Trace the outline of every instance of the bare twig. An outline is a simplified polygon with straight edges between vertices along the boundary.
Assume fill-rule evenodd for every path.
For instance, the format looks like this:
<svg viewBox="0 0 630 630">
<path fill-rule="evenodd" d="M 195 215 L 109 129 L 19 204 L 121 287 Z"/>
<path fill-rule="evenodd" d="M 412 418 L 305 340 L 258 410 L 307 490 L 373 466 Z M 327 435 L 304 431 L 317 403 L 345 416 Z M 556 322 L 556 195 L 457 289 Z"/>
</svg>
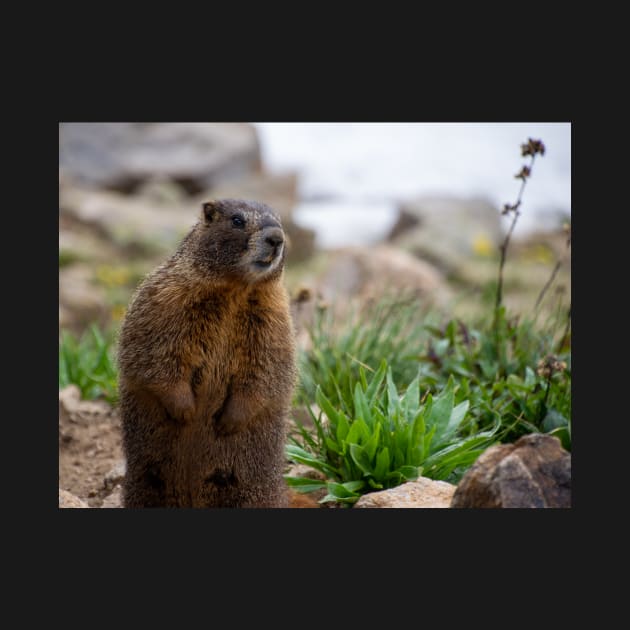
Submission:
<svg viewBox="0 0 630 630">
<path fill-rule="evenodd" d="M 542 301 L 545 294 L 553 282 L 559 270 L 562 265 L 566 261 L 571 242 L 570 226 L 565 225 L 565 230 L 568 234 L 566 245 L 567 249 L 567 253 L 559 260 L 556 263 L 549 278 L 539 294 L 534 307 L 534 310 L 536 310 Z"/>
<path fill-rule="evenodd" d="M 522 197 L 528 177 L 530 176 L 537 153 L 544 155 L 545 147 L 541 140 L 534 140 L 530 138 L 527 143 L 521 145 L 522 156 L 531 155 L 531 160 L 529 165 L 524 165 L 521 170 L 515 177 L 523 180 L 515 204 L 505 204 L 502 211 L 503 216 L 511 212 L 513 213 L 512 221 L 504 240 L 500 248 L 501 257 L 500 258 L 496 297 L 494 322 L 495 328 L 498 321 L 498 314 L 502 303 L 503 295 L 503 273 L 506 260 L 507 249 L 517 221 L 520 214 L 519 208 L 522 202 Z"/>
</svg>

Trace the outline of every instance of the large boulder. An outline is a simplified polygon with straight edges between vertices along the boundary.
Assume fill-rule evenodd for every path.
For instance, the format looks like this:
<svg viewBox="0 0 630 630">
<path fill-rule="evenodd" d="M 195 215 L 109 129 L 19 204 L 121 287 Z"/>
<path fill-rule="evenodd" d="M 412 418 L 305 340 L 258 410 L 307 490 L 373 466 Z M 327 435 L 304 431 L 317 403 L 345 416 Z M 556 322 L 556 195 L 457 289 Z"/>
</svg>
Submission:
<svg viewBox="0 0 630 630">
<path fill-rule="evenodd" d="M 398 291 L 424 298 L 428 301 L 440 301 L 448 293 L 442 273 L 432 265 L 392 246 L 384 245 L 378 245 L 367 247 L 349 247 L 330 253 L 329 261 L 318 282 L 317 292 L 325 300 L 332 303 L 339 300 L 346 300 L 350 297 L 357 297 L 362 300 L 377 298 L 381 295 Z"/>
<path fill-rule="evenodd" d="M 171 253 L 201 214 L 201 206 L 188 198 L 185 203 L 167 204 L 159 204 L 149 197 L 135 195 L 131 196 L 111 191 L 86 189 L 78 186 L 68 186 L 60 189 L 60 214 L 76 225 L 89 227 L 96 233 L 102 236 L 119 248 L 128 251 L 148 252 L 163 255 Z"/>
<path fill-rule="evenodd" d="M 571 456 L 561 445 L 560 441 L 555 437 L 543 434 L 533 433 L 522 437 L 513 444 L 496 445 L 486 450 L 460 480 L 451 503 L 451 508 L 571 508 Z"/>
<path fill-rule="evenodd" d="M 499 209 L 485 199 L 463 199 L 452 197 L 423 197 L 400 204 L 398 221 L 391 230 L 387 240 L 437 265 L 449 273 L 474 255 L 487 256 L 497 253 L 503 236 Z"/>
<path fill-rule="evenodd" d="M 354 504 L 354 508 L 449 508 L 456 487 L 448 482 L 432 480 L 421 476 L 417 480 L 404 483 L 391 489 L 369 493 L 364 495 Z"/>
<path fill-rule="evenodd" d="M 244 123 L 59 123 L 59 165 L 62 175 L 82 184 L 116 189 L 125 192 L 132 192 L 144 181 L 154 176 L 167 177 L 179 183 L 191 194 L 204 190 L 223 180 L 238 177 L 260 168 L 260 149 L 256 130 L 252 125 Z"/>
</svg>

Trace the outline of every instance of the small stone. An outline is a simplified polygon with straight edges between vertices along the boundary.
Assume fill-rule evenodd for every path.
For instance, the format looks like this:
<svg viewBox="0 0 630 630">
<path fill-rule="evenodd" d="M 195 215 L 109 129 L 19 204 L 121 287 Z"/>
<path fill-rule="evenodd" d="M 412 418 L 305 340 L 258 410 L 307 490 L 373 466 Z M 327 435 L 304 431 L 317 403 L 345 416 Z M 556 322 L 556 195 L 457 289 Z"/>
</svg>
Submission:
<svg viewBox="0 0 630 630">
<path fill-rule="evenodd" d="M 89 508 L 88 504 L 78 497 L 67 491 L 59 488 L 59 508 Z"/>
<path fill-rule="evenodd" d="M 449 508 L 456 486 L 443 481 L 436 481 L 421 476 L 417 480 L 405 483 L 391 489 L 369 493 L 364 495 L 354 504 L 354 508 Z"/>
<path fill-rule="evenodd" d="M 103 484 L 104 488 L 108 489 L 112 489 L 116 486 L 123 483 L 126 473 L 126 464 L 125 460 L 121 460 L 115 464 L 105 476 Z"/>
</svg>

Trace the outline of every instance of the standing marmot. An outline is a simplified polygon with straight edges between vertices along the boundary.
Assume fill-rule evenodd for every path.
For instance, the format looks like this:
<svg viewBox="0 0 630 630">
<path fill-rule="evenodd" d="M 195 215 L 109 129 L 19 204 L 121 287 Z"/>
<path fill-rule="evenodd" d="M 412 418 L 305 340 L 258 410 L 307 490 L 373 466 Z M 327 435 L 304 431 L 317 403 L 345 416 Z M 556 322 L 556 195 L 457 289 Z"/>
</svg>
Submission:
<svg viewBox="0 0 630 630">
<path fill-rule="evenodd" d="M 269 206 L 255 202 L 229 199 L 204 203 L 202 215 L 173 256 L 145 279 L 132 298 L 119 338 L 120 404 L 127 469 L 124 490 L 124 507 L 287 507 L 286 485 L 283 479 L 285 428 L 296 377 L 294 337 L 282 275 L 285 256 L 285 239 L 279 218 Z"/>
</svg>

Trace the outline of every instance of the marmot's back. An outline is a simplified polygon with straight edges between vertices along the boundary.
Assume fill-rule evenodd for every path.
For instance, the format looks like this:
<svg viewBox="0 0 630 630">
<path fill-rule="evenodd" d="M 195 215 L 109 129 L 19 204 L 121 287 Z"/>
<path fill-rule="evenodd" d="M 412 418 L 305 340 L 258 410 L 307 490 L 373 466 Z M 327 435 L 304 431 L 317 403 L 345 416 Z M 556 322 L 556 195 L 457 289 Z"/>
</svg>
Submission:
<svg viewBox="0 0 630 630">
<path fill-rule="evenodd" d="M 284 234 L 278 216 L 266 205 L 237 199 L 204 203 L 202 216 L 172 257 L 147 277 L 134 294 L 122 326 L 119 343 L 120 403 L 127 468 L 124 496 L 125 507 L 281 507 L 287 504 L 283 471 L 286 422 L 296 378 L 294 340 L 287 295 L 281 280 L 286 250 Z"/>
</svg>

